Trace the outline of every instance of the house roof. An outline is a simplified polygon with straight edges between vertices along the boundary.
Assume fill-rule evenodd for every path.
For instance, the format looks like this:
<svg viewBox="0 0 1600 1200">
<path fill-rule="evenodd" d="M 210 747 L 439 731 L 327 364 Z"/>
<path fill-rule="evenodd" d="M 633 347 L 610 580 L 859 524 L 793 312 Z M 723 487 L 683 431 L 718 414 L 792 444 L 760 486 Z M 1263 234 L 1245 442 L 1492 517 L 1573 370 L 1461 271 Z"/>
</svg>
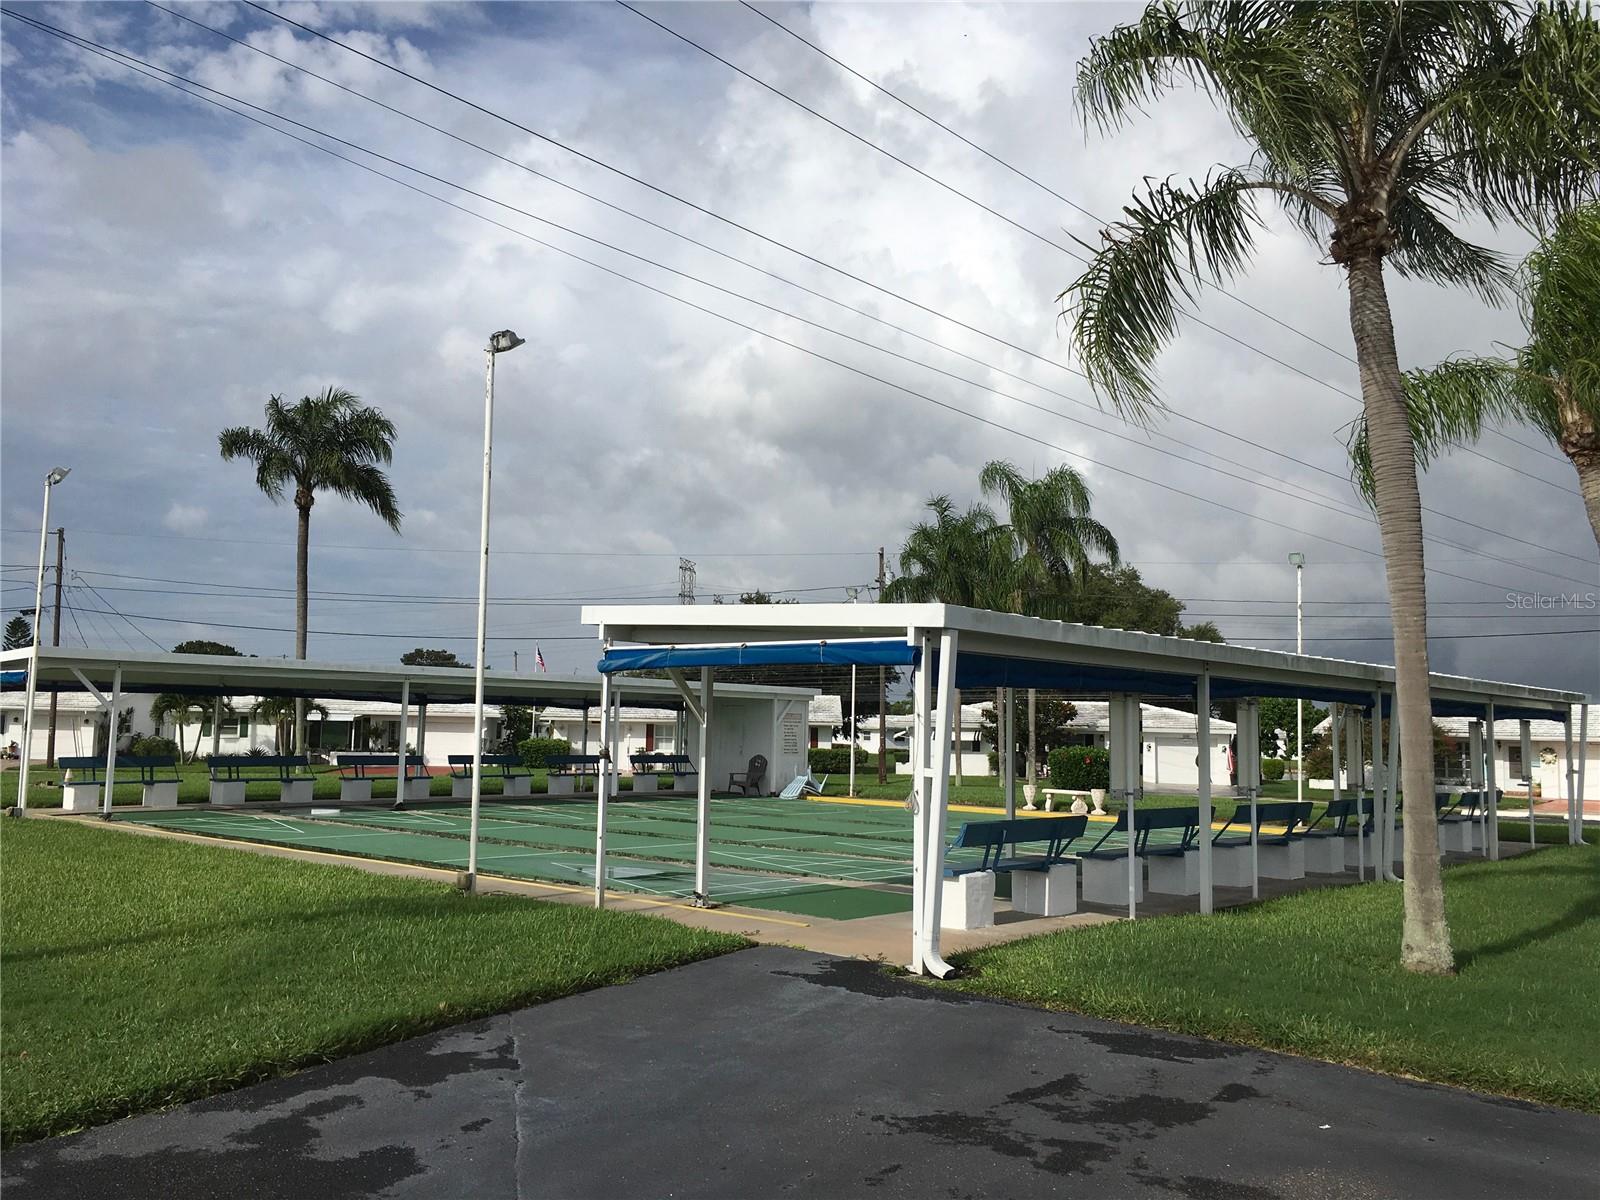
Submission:
<svg viewBox="0 0 1600 1200">
<path fill-rule="evenodd" d="M 1529 722 L 1530 739 L 1534 741 L 1563 742 L 1566 727 L 1559 720 L 1535 720 Z M 1436 717 L 1433 722 L 1446 736 L 1463 741 L 1469 737 L 1470 718 L 1461 717 Z M 1497 720 L 1493 729 L 1495 741 L 1517 742 L 1521 739 L 1520 720 Z M 1587 742 L 1592 745 L 1600 742 L 1600 720 L 1592 715 L 1589 724 Z M 1326 717 L 1314 727 L 1314 732 L 1325 735 L 1329 732 L 1332 720 Z M 1577 741 L 1582 725 L 1575 712 L 1571 724 L 1573 740 Z"/>
</svg>

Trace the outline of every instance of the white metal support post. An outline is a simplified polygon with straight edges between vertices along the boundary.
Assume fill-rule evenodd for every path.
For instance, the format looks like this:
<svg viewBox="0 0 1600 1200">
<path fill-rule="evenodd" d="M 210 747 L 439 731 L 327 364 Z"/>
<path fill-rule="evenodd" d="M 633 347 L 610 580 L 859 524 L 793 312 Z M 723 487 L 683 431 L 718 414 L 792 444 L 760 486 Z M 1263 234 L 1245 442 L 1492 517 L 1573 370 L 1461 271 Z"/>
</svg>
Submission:
<svg viewBox="0 0 1600 1200">
<path fill-rule="evenodd" d="M 1346 741 L 1349 781 L 1355 800 L 1358 880 L 1364 880 L 1367 845 L 1366 825 L 1367 817 L 1367 803 L 1364 795 L 1366 775 L 1363 768 L 1362 735 L 1363 709 L 1352 706 L 1348 718 Z"/>
<path fill-rule="evenodd" d="M 108 738 L 103 806 L 103 816 L 109 820 L 112 812 L 116 765 L 118 756 L 119 712 L 122 678 L 122 668 L 119 663 L 114 670 L 109 709 Z"/>
<path fill-rule="evenodd" d="M 1498 771 L 1495 748 L 1495 706 L 1491 700 L 1487 706 L 1486 731 L 1484 739 L 1485 749 L 1486 823 L 1485 846 L 1486 856 L 1491 860 L 1499 859 L 1498 797 Z"/>
<path fill-rule="evenodd" d="M 1579 731 L 1577 752 L 1578 760 L 1576 795 L 1576 818 L 1575 837 L 1580 843 L 1583 838 L 1583 817 L 1586 798 L 1586 773 L 1588 754 L 1589 705 L 1586 699 L 1580 706 Z"/>
<path fill-rule="evenodd" d="M 220 756 L 220 745 L 223 699 L 220 695 L 214 699 L 212 719 L 212 732 L 211 753 L 213 757 Z"/>
<path fill-rule="evenodd" d="M 1468 757 L 1469 779 L 1473 789 L 1478 794 L 1478 804 L 1473 818 L 1478 826 L 1478 846 L 1486 855 L 1487 851 L 1487 796 L 1485 790 L 1485 771 L 1483 721 L 1480 717 L 1469 720 L 1468 733 Z"/>
<path fill-rule="evenodd" d="M 999 726 L 1001 734 L 1001 761 L 1005 814 L 1007 819 L 1016 819 L 1015 704 L 1015 689 L 1003 687 L 997 694 L 1003 701 L 1003 721 Z"/>
<path fill-rule="evenodd" d="M 23 734 L 20 750 L 18 776 L 18 811 L 26 814 L 31 757 L 35 699 L 41 642 L 42 592 L 45 567 L 51 493 L 54 486 L 67 476 L 69 469 L 56 467 L 45 476 L 35 598 L 32 619 L 32 652 L 28 664 L 23 714 Z"/>
<path fill-rule="evenodd" d="M 1400 878 L 1394 871 L 1394 862 L 1400 846 L 1399 811 L 1401 798 L 1399 793 L 1400 777 L 1398 693 L 1391 695 L 1391 710 L 1388 739 L 1388 759 L 1385 777 L 1385 852 L 1383 862 L 1386 878 L 1392 882 L 1398 882 Z M 1431 796 L 1425 802 L 1431 805 Z"/>
<path fill-rule="evenodd" d="M 1575 772 L 1573 760 L 1573 747 L 1570 706 L 1563 724 L 1564 745 L 1563 776 L 1567 814 L 1567 828 L 1569 844 L 1578 844 L 1582 841 L 1577 823 L 1578 811 L 1574 803 L 1574 794 Z"/>
<path fill-rule="evenodd" d="M 849 746 L 849 794 L 854 798 L 856 791 L 856 741 L 857 719 L 857 684 L 858 666 L 852 663 L 851 670 L 851 684 L 849 722 L 850 733 Z"/>
<path fill-rule="evenodd" d="M 910 756 L 912 788 L 908 801 L 913 821 L 913 865 L 912 956 L 908 969 L 914 974 L 922 974 L 923 931 L 925 916 L 924 896 L 926 864 L 924 815 L 929 806 L 928 737 L 932 660 L 930 640 L 919 631 L 911 631 L 910 637 L 919 648 L 919 661 L 913 669 L 912 680 L 913 705 Z"/>
<path fill-rule="evenodd" d="M 1296 697 L 1296 802 L 1304 802 L 1304 699 Z M 1305 555 L 1297 552 L 1290 555 L 1289 560 L 1296 570 L 1296 654 L 1303 654 L 1303 575 Z M 1254 810 L 1252 805 L 1252 821 L 1254 821 Z M 1256 841 L 1252 835 L 1252 845 Z"/>
<path fill-rule="evenodd" d="M 1213 820 L 1212 787 L 1209 753 L 1200 753 L 1197 760 L 1198 819 L 1199 823 L 1198 860 L 1199 872 L 1200 910 L 1204 915 L 1214 912 L 1212 821 Z M 1197 744 L 1203 747 L 1210 747 L 1210 676 L 1208 670 L 1201 670 L 1196 683 Z"/>
<path fill-rule="evenodd" d="M 1526 792 L 1529 842 L 1530 846 L 1536 845 L 1536 838 L 1534 804 L 1534 774 L 1532 758 L 1530 722 L 1525 718 L 1519 721 L 1520 747 L 1523 770 L 1523 780 Z"/>
<path fill-rule="evenodd" d="M 1129 920 L 1136 918 L 1140 863 L 1137 858 L 1136 803 L 1132 777 L 1129 770 L 1130 759 L 1129 746 L 1133 734 L 1129 711 L 1129 695 L 1125 693 L 1111 693 L 1108 704 L 1109 780 L 1111 794 L 1122 805 L 1126 830 L 1126 890 Z"/>
<path fill-rule="evenodd" d="M 1252 898 L 1259 899 L 1260 891 L 1258 797 L 1259 793 L 1259 754 L 1238 757 L 1240 783 L 1245 787 L 1250 809 L 1250 845 L 1252 886 Z M 1238 710 L 1245 720 L 1246 737 L 1259 747 L 1258 725 L 1259 701 L 1255 698 L 1240 701 Z M 1209 744 L 1201 747 L 1200 754 L 1209 755 Z"/>
<path fill-rule="evenodd" d="M 611 678 L 609 673 L 602 673 L 600 681 L 600 765 L 596 772 L 597 806 L 595 858 L 594 907 L 605 907 L 607 793 L 609 789 L 609 750 L 610 740 L 609 727 L 611 711 Z"/>
<path fill-rule="evenodd" d="M 1343 732 L 1342 705 L 1332 701 L 1329 706 L 1331 763 L 1333 779 L 1333 790 L 1332 799 L 1335 804 L 1341 804 L 1343 797 L 1343 783 L 1341 765 L 1341 736 Z"/>
<path fill-rule="evenodd" d="M 1370 735 L 1372 776 L 1371 781 L 1373 816 L 1373 833 L 1370 845 L 1373 855 L 1374 882 L 1385 879 L 1381 861 L 1387 851 L 1384 831 L 1383 810 L 1385 766 L 1384 762 L 1382 689 L 1374 691 L 1373 704 L 1373 713 L 1370 723 Z"/>
<path fill-rule="evenodd" d="M 697 845 L 696 866 L 696 879 L 694 903 L 699 906 L 707 906 L 710 902 L 708 879 L 710 802 L 711 798 L 711 776 L 708 751 L 714 700 L 714 684 L 711 667 L 701 667 L 699 706 L 700 712 L 700 735 L 698 741 Z"/>
<path fill-rule="evenodd" d="M 927 861 L 924 873 L 925 908 L 920 961 L 922 972 L 943 979 L 953 970 L 940 956 L 940 929 L 943 869 L 945 858 L 944 837 L 949 794 L 953 729 L 959 725 L 959 695 L 954 686 L 960 634 L 948 628 L 939 634 L 940 660 L 937 684 L 937 714 L 932 733 L 932 769 L 929 781 L 929 803 L 925 805 L 925 825 L 924 850 Z"/>
<path fill-rule="evenodd" d="M 407 729 L 410 713 L 410 680 L 405 680 L 402 684 L 397 741 L 398 740 L 395 808 L 404 807 L 407 769 Z"/>
</svg>

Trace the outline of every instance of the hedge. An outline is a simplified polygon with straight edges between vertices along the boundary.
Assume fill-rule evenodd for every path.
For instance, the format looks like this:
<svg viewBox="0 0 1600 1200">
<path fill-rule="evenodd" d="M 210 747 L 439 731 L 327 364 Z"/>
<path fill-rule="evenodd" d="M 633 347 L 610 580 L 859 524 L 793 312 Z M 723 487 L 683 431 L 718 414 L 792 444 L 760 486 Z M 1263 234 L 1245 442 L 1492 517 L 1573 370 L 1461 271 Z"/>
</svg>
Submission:
<svg viewBox="0 0 1600 1200">
<path fill-rule="evenodd" d="M 128 752 L 133 755 L 155 757 L 168 756 L 182 759 L 182 752 L 177 742 L 170 738 L 152 735 L 136 737 L 131 741 Z"/>
<path fill-rule="evenodd" d="M 850 769 L 850 751 L 848 747 L 820 747 L 809 749 L 808 761 L 810 769 L 813 773 L 826 774 L 848 774 Z M 858 770 L 865 767 L 870 763 L 875 763 L 875 757 L 869 756 L 867 751 L 857 748 L 855 752 L 855 759 Z"/>
<path fill-rule="evenodd" d="M 1050 752 L 1047 760 L 1049 780 L 1052 787 L 1067 790 L 1110 789 L 1110 752 L 1103 747 L 1073 746 L 1058 748 Z"/>
<path fill-rule="evenodd" d="M 569 740 L 558 738 L 529 738 L 518 744 L 517 751 L 528 768 L 546 768 L 550 757 L 569 754 L 573 751 Z"/>
<path fill-rule="evenodd" d="M 1286 761 L 1280 758 L 1264 757 L 1261 761 L 1261 775 L 1263 782 L 1277 782 L 1283 780 L 1286 769 Z"/>
</svg>

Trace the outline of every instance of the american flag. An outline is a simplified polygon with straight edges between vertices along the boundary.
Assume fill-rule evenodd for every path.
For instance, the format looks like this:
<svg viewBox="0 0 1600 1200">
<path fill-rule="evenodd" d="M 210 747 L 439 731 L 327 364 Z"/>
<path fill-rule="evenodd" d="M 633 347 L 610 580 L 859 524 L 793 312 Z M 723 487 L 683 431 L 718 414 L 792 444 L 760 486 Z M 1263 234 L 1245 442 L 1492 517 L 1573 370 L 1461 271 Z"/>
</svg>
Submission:
<svg viewBox="0 0 1600 1200">
<path fill-rule="evenodd" d="M 547 672 L 546 664 L 539 647 L 536 643 L 536 670 L 540 672 Z"/>
</svg>

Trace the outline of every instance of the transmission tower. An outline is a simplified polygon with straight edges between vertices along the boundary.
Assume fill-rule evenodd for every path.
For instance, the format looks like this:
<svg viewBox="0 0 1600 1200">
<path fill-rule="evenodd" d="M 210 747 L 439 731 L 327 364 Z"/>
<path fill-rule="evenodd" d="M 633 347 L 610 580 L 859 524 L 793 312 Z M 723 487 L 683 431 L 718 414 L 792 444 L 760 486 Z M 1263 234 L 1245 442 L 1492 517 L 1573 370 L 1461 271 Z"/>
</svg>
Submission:
<svg viewBox="0 0 1600 1200">
<path fill-rule="evenodd" d="M 694 562 L 686 558 L 680 557 L 679 564 L 680 587 L 679 594 L 680 604 L 691 605 L 695 603 L 696 567 Z"/>
</svg>

